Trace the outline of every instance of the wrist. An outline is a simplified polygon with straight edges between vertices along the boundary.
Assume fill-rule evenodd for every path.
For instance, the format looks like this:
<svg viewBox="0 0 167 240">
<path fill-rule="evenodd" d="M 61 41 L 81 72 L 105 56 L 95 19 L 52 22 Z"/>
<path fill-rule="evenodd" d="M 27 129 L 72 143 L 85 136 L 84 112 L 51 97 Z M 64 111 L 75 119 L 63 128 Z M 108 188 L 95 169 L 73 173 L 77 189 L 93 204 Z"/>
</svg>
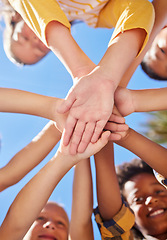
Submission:
<svg viewBox="0 0 167 240">
<path fill-rule="evenodd" d="M 124 144 L 128 139 L 130 137 L 131 133 L 133 130 L 130 128 L 129 128 L 126 133 L 126 135 L 119 140 L 115 141 L 115 143 L 122 146 L 123 144 L 124 146 Z"/>
<path fill-rule="evenodd" d="M 90 63 L 86 63 L 84 66 L 80 67 L 79 67 L 73 71 L 72 76 L 73 74 L 73 82 L 75 83 L 82 77 L 89 74 L 95 67 L 96 66 L 90 59 Z"/>
<path fill-rule="evenodd" d="M 55 98 L 57 97 L 52 97 L 50 100 L 49 106 L 50 110 L 50 117 L 51 117 L 50 119 L 55 121 L 55 123 L 58 119 L 60 114 L 59 114 L 57 110 L 64 100 L 65 99 Z"/>
<path fill-rule="evenodd" d="M 77 164 L 78 161 L 76 160 L 75 156 L 71 155 L 63 149 L 65 147 L 62 147 L 62 143 L 60 143 L 60 145 L 54 157 L 55 158 L 62 162 L 62 165 L 66 165 L 68 169 L 70 169 Z"/>
<path fill-rule="evenodd" d="M 115 91 L 117 87 L 117 82 L 111 77 L 111 73 L 110 75 L 106 74 L 105 69 L 101 66 L 96 66 L 90 74 L 90 75 L 94 76 L 91 78 L 94 79 L 97 83 L 98 85 L 99 83 L 99 87 L 110 89 L 111 92 L 115 92 Z"/>
<path fill-rule="evenodd" d="M 140 101 L 139 96 L 140 98 L 140 92 L 137 90 L 129 90 L 131 93 L 133 108 L 133 112 L 139 112 L 139 105 Z"/>
</svg>

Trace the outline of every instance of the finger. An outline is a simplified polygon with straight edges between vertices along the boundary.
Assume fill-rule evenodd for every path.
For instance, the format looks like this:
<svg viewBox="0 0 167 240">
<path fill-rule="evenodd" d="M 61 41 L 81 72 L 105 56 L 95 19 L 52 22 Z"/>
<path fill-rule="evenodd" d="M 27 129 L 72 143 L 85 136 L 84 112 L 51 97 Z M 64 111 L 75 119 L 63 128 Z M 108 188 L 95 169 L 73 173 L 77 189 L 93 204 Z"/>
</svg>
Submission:
<svg viewBox="0 0 167 240">
<path fill-rule="evenodd" d="M 126 124 L 119 124 L 112 122 L 107 122 L 106 126 L 105 124 L 105 129 L 108 130 L 112 131 L 113 132 L 123 132 L 128 130 L 129 128 L 130 127 Z"/>
<path fill-rule="evenodd" d="M 67 95 L 66 98 L 57 108 L 58 113 L 62 113 L 61 114 L 68 112 L 76 100 L 76 98 L 74 92 L 73 93 L 72 88 Z"/>
<path fill-rule="evenodd" d="M 88 150 L 89 152 L 89 148 L 93 147 L 93 151 L 92 151 L 90 156 L 93 155 L 98 152 L 107 144 L 111 134 L 110 131 L 106 131 L 102 133 L 101 136 L 96 143 L 89 143 L 88 147 L 87 147 L 86 151 Z"/>
<path fill-rule="evenodd" d="M 70 145 L 70 153 L 71 155 L 75 155 L 77 152 L 79 144 L 82 138 L 83 133 L 85 129 L 86 123 L 78 120 L 75 127 L 71 140 Z"/>
<path fill-rule="evenodd" d="M 121 135 L 118 133 L 111 133 L 109 139 L 111 141 L 117 141 L 121 139 Z"/>
<path fill-rule="evenodd" d="M 94 133 L 95 123 L 93 122 L 89 122 L 88 124 L 87 122 L 85 129 L 80 143 L 78 147 L 78 150 L 76 150 L 80 153 L 84 152 L 86 148 L 90 142 L 93 134 Z"/>
<path fill-rule="evenodd" d="M 96 142 L 101 134 L 106 123 L 107 122 L 103 120 L 99 120 L 101 121 L 96 122 L 96 124 L 93 135 L 91 139 L 91 142 L 94 143 Z"/>
<path fill-rule="evenodd" d="M 74 118 L 69 114 L 68 118 L 67 118 L 65 126 L 64 133 L 62 137 L 62 141 L 65 146 L 67 146 L 69 143 L 74 130 L 75 126 L 77 122 L 77 119 Z"/>
<path fill-rule="evenodd" d="M 114 115 L 122 116 L 121 115 L 116 106 L 114 104 L 112 112 Z"/>
<path fill-rule="evenodd" d="M 124 117 L 113 114 L 112 114 L 109 119 L 109 121 L 110 121 L 118 123 L 125 123 L 125 118 Z"/>
</svg>

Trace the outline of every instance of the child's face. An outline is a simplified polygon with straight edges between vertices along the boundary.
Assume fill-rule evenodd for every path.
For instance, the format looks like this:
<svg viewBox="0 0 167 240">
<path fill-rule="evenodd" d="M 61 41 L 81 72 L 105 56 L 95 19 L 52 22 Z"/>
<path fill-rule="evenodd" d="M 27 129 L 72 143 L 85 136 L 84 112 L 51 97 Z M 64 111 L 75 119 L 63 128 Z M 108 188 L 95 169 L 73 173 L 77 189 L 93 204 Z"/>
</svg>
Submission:
<svg viewBox="0 0 167 240">
<path fill-rule="evenodd" d="M 62 208 L 57 205 L 53 203 L 48 203 L 44 208 L 39 215 L 39 216 L 35 221 L 28 232 L 24 238 L 24 240 L 67 240 L 68 238 L 68 233 L 69 225 L 68 218 L 66 213 Z"/>
<path fill-rule="evenodd" d="M 160 32 L 155 38 L 150 48 L 146 54 L 144 58 L 144 60 L 151 69 L 158 75 L 162 77 L 166 77 L 167 79 L 167 27 L 164 27 Z"/>
<path fill-rule="evenodd" d="M 150 235 L 151 236 L 157 237 L 157 238 L 163 235 L 166 237 L 162 239 L 167 239 L 167 191 L 156 179 L 152 174 L 144 173 L 135 176 L 125 183 L 124 189 L 124 193 L 125 197 L 131 208 L 134 212 L 135 216 L 136 224 L 139 229 L 145 237 Z"/>
<path fill-rule="evenodd" d="M 12 36 L 11 43 L 11 50 L 12 52 L 20 61 L 21 62 L 25 64 L 33 64 L 39 61 L 50 51 L 37 37 L 31 29 L 27 26 L 23 20 L 15 24 L 16 25 Z"/>
</svg>

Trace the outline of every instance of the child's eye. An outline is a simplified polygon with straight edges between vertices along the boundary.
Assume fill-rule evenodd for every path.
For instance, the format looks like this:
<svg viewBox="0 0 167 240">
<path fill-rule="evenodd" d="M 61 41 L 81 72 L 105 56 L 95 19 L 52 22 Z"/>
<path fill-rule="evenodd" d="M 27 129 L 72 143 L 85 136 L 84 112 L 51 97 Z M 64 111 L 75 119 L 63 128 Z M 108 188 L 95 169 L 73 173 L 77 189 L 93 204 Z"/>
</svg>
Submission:
<svg viewBox="0 0 167 240">
<path fill-rule="evenodd" d="M 45 221 L 45 218 L 41 216 L 40 216 L 36 219 L 38 220 Z"/>
<path fill-rule="evenodd" d="M 134 203 L 138 204 L 143 202 L 144 198 L 142 197 L 137 197 L 133 199 L 133 203 Z"/>
<path fill-rule="evenodd" d="M 65 224 L 63 222 L 59 221 L 57 223 L 58 227 L 63 228 L 65 227 Z"/>
<path fill-rule="evenodd" d="M 154 193 L 158 194 L 162 194 L 166 191 L 164 190 L 158 190 Z"/>
</svg>

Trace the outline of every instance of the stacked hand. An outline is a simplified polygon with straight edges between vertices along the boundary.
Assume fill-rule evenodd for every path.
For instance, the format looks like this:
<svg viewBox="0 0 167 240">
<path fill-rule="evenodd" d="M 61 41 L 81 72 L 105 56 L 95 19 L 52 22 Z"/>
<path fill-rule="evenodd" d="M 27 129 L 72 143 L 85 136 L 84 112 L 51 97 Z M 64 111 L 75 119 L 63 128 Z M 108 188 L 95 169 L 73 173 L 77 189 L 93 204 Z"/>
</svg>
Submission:
<svg viewBox="0 0 167 240">
<path fill-rule="evenodd" d="M 131 91 L 125 88 L 118 87 L 115 93 L 115 103 L 116 107 L 113 108 L 113 96 L 114 88 L 111 82 L 103 80 L 102 82 L 100 78 L 95 78 L 90 74 L 86 76 L 81 78 L 80 78 L 78 82 L 71 88 L 67 96 L 65 101 L 63 100 L 59 105 L 57 109 L 60 114 L 60 119 L 57 123 L 58 128 L 62 131 L 63 127 L 65 126 L 63 137 L 63 143 L 65 146 L 69 145 L 70 154 L 74 155 L 78 152 L 79 153 L 83 153 L 87 147 L 90 142 L 95 143 L 99 138 L 103 131 L 107 129 L 111 131 L 110 140 L 115 141 L 119 140 L 123 137 L 123 133 L 128 130 L 128 126 L 125 123 L 125 119 L 122 117 L 134 112 L 134 108 L 132 96 Z"/>
<path fill-rule="evenodd" d="M 95 143 L 98 139 L 104 128 L 112 112 L 113 104 L 114 100 L 113 98 L 114 92 L 114 88 L 112 83 L 108 80 L 103 80 L 97 76 L 97 78 L 91 74 L 81 78 L 74 86 L 70 91 L 65 101 L 58 110 L 61 114 L 69 111 L 69 114 L 67 118 L 63 140 L 64 145 L 68 145 L 71 138 L 70 146 L 70 150 L 71 154 L 76 154 L 76 152 L 82 153 L 90 142 Z"/>
<path fill-rule="evenodd" d="M 120 87 L 118 87 L 115 92 L 114 97 L 114 101 L 117 108 L 119 112 L 122 116 L 126 116 L 134 112 L 135 112 L 135 108 L 133 98 L 132 91 L 126 88 Z"/>
</svg>

